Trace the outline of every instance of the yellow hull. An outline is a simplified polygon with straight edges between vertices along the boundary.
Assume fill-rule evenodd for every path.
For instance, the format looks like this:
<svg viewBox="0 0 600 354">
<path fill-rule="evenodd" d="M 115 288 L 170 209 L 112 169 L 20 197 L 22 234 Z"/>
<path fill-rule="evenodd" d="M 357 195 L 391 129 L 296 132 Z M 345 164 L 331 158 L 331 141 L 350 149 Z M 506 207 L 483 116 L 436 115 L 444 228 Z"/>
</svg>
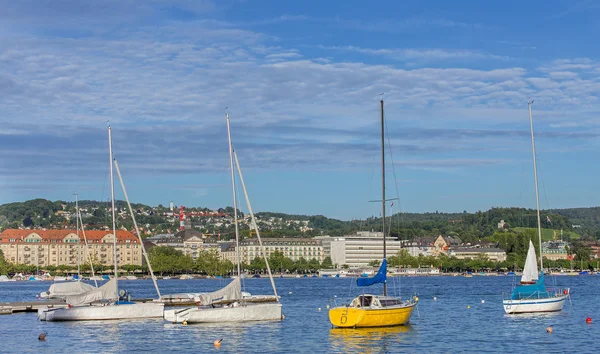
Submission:
<svg viewBox="0 0 600 354">
<path fill-rule="evenodd" d="M 374 309 L 366 308 L 340 307 L 332 308 L 329 312 L 329 317 L 330 321 L 333 326 L 343 328 L 377 327 L 396 326 L 408 324 L 412 313 L 416 304 L 398 308 L 390 308 Z"/>
</svg>

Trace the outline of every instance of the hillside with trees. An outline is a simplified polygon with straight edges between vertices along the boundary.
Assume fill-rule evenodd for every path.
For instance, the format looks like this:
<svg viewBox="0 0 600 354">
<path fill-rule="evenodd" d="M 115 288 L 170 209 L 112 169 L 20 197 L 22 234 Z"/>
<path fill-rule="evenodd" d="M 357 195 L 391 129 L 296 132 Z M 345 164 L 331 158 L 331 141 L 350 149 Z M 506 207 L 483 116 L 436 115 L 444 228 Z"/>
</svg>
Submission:
<svg viewBox="0 0 600 354">
<path fill-rule="evenodd" d="M 416 237 L 438 235 L 447 235 L 458 236 L 465 242 L 474 242 L 491 237 L 498 229 L 498 223 L 504 219 L 506 229 L 525 228 L 535 228 L 537 224 L 536 210 L 521 208 L 493 208 L 486 211 L 454 213 L 397 213 L 386 219 L 391 235 L 403 239 L 412 239 Z M 319 235 L 337 236 L 350 234 L 363 230 L 382 231 L 382 218 L 371 217 L 361 220 L 344 221 L 320 215 L 295 215 L 273 212 L 260 212 L 256 214 L 262 237 L 311 237 Z M 0 205 L 0 230 L 8 228 L 75 228 L 75 202 L 51 201 L 43 199 L 35 199 L 27 201 Z M 545 210 L 541 212 L 542 228 L 552 230 L 584 239 L 600 239 L 600 207 L 588 208 L 560 209 Z M 137 203 L 132 204 L 138 224 L 152 234 L 174 232 L 178 229 L 179 221 L 177 217 L 167 216 L 169 209 L 161 205 L 154 207 Z M 232 237 L 231 216 L 234 208 L 226 207 L 217 210 L 227 216 L 213 217 L 193 217 L 192 222 L 193 227 L 204 233 L 220 233 L 223 240 Z M 106 202 L 83 200 L 79 202 L 83 220 L 87 228 L 98 229 L 110 225 L 110 204 Z M 117 201 L 116 205 L 118 214 L 117 226 L 131 230 L 133 226 L 125 201 Z M 247 224 L 240 224 L 242 238 L 254 236 Z M 210 212 L 209 208 L 197 207 L 188 207 L 185 211 Z M 306 229 L 302 230 L 300 225 L 307 225 Z"/>
</svg>

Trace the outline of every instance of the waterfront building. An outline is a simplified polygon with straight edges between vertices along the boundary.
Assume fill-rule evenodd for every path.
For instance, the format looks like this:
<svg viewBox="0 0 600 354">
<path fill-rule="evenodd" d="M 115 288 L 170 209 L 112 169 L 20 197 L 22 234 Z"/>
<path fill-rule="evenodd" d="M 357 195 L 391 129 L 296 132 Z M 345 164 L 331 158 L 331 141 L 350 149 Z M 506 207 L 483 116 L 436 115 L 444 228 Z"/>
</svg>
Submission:
<svg viewBox="0 0 600 354">
<path fill-rule="evenodd" d="M 425 236 L 423 237 L 416 237 L 411 240 L 404 240 L 400 241 L 403 249 L 407 250 L 410 255 L 414 257 L 417 257 L 421 255 L 426 257 L 433 255 L 435 237 L 431 236 Z"/>
<path fill-rule="evenodd" d="M 431 252 L 433 256 L 438 257 L 443 254 L 447 254 L 450 248 L 455 248 L 459 247 L 462 243 L 461 239 L 458 237 L 446 236 L 438 235 L 434 242 L 434 247 Z"/>
<path fill-rule="evenodd" d="M 507 256 L 505 251 L 499 248 L 490 248 L 468 247 L 457 247 L 448 250 L 447 255 L 451 257 L 455 257 L 458 259 L 475 259 L 479 257 L 484 256 L 488 259 L 495 262 L 501 262 L 506 260 Z"/>
<path fill-rule="evenodd" d="M 360 231 L 353 235 L 348 235 L 341 237 L 331 237 L 329 240 L 332 263 L 338 268 L 344 265 L 354 268 L 366 267 L 371 261 L 376 260 L 380 261 L 383 257 L 383 245 L 382 241 L 383 233 L 379 232 Z M 386 240 L 387 256 L 395 255 L 401 250 L 402 246 L 401 242 L 394 238 L 388 237 Z"/>
<path fill-rule="evenodd" d="M 76 230 L 37 230 L 7 229 L 0 234 L 0 247 L 6 260 L 14 264 L 36 265 L 40 267 L 65 265 L 76 267 L 79 257 L 82 264 L 88 263 L 87 255 L 82 232 L 80 232 L 80 238 L 78 239 Z M 113 257 L 114 253 L 112 232 L 100 230 L 86 230 L 85 234 L 88 242 L 88 248 L 92 259 L 97 263 L 108 266 L 113 264 Z M 117 260 L 119 265 L 142 265 L 142 250 L 137 237 L 128 231 L 122 230 L 117 230 Z"/>
<path fill-rule="evenodd" d="M 186 228 L 173 235 L 169 234 L 163 234 L 148 238 L 145 240 L 145 244 L 151 243 L 148 248 L 156 246 L 165 246 L 172 247 L 195 260 L 199 257 L 202 251 L 215 251 L 220 257 L 221 251 L 221 245 L 214 242 L 203 234 L 190 228 Z"/>
<path fill-rule="evenodd" d="M 262 241 L 266 256 L 268 257 L 275 252 L 280 252 L 286 257 L 293 261 L 297 261 L 303 258 L 309 261 L 313 259 L 322 262 L 325 258 L 323 250 L 323 246 L 321 240 L 312 238 L 263 238 Z M 262 257 L 260 245 L 257 238 L 248 238 L 240 241 L 240 257 L 242 263 L 249 263 L 257 257 Z M 235 241 L 221 247 L 221 258 L 230 260 L 234 263 L 237 262 L 235 245 Z"/>
<path fill-rule="evenodd" d="M 542 253 L 543 257 L 549 260 L 568 260 L 568 253 L 567 249 L 568 243 L 564 241 L 551 241 L 547 242 L 542 242 Z"/>
</svg>

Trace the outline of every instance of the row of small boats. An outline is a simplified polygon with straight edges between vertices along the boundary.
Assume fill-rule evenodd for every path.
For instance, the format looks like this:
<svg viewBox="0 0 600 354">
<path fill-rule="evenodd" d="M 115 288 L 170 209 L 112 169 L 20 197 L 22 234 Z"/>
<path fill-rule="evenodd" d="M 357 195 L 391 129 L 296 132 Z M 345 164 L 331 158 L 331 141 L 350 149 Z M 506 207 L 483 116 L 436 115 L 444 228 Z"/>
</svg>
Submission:
<svg viewBox="0 0 600 354">
<path fill-rule="evenodd" d="M 222 289 L 211 292 L 190 293 L 162 295 L 159 288 L 141 238 L 117 162 L 112 153 L 112 145 L 111 130 L 108 126 L 112 206 L 113 234 L 116 235 L 114 197 L 113 164 L 117 172 L 142 249 L 158 298 L 147 302 L 132 302 L 126 291 L 118 288 L 118 265 L 114 264 L 114 277 L 101 286 L 93 286 L 84 282 L 55 284 L 55 288 L 49 290 L 49 296 L 56 295 L 64 299 L 68 306 L 64 308 L 43 307 L 38 310 L 38 319 L 45 321 L 79 321 L 163 318 L 168 321 L 176 323 L 257 321 L 262 320 L 282 320 L 282 309 L 266 256 L 265 259 L 274 294 L 270 301 L 252 302 L 252 295 L 241 291 L 241 274 L 239 261 L 236 277 Z M 260 242 L 260 234 L 251 207 L 245 187 L 238 159 L 231 143 L 229 116 L 226 116 L 229 143 L 230 163 L 232 180 L 234 215 L 236 230 L 236 242 L 239 242 L 234 166 L 237 170 L 257 237 Z M 195 305 L 178 309 L 164 310 L 165 302 L 174 302 L 183 300 L 187 302 L 193 301 Z M 116 250 L 116 237 L 113 237 L 114 245 Z M 183 279 L 188 279 L 192 276 L 186 275 Z"/>
</svg>

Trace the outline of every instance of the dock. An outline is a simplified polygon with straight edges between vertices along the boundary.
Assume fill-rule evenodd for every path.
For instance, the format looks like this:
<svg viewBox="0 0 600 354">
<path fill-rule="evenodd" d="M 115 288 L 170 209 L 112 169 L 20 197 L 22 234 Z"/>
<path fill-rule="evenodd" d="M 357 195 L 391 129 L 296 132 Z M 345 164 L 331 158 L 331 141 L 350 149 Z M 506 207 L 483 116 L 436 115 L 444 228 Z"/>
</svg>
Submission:
<svg viewBox="0 0 600 354">
<path fill-rule="evenodd" d="M 51 308 L 67 308 L 68 306 L 64 300 L 48 300 L 46 301 L 12 302 L 0 302 L 0 315 L 8 315 L 20 312 L 37 312 L 38 309 L 46 307 Z M 197 304 L 194 300 L 186 297 L 181 298 L 169 298 L 158 300 L 149 298 L 147 299 L 134 299 L 131 301 L 140 303 L 149 302 L 155 302 L 164 303 L 165 306 L 196 306 Z M 252 303 L 276 302 L 278 300 L 275 296 L 269 295 L 255 295 L 244 299 L 245 302 Z M 223 301 L 221 302 L 217 302 L 214 304 L 226 304 L 234 301 Z"/>
<path fill-rule="evenodd" d="M 58 300 L 50 300 L 48 301 L 40 301 L 18 302 L 0 302 L 0 314 L 10 314 L 18 312 L 37 312 L 41 308 L 45 307 L 54 308 L 66 308 L 68 305 L 64 301 Z"/>
</svg>

